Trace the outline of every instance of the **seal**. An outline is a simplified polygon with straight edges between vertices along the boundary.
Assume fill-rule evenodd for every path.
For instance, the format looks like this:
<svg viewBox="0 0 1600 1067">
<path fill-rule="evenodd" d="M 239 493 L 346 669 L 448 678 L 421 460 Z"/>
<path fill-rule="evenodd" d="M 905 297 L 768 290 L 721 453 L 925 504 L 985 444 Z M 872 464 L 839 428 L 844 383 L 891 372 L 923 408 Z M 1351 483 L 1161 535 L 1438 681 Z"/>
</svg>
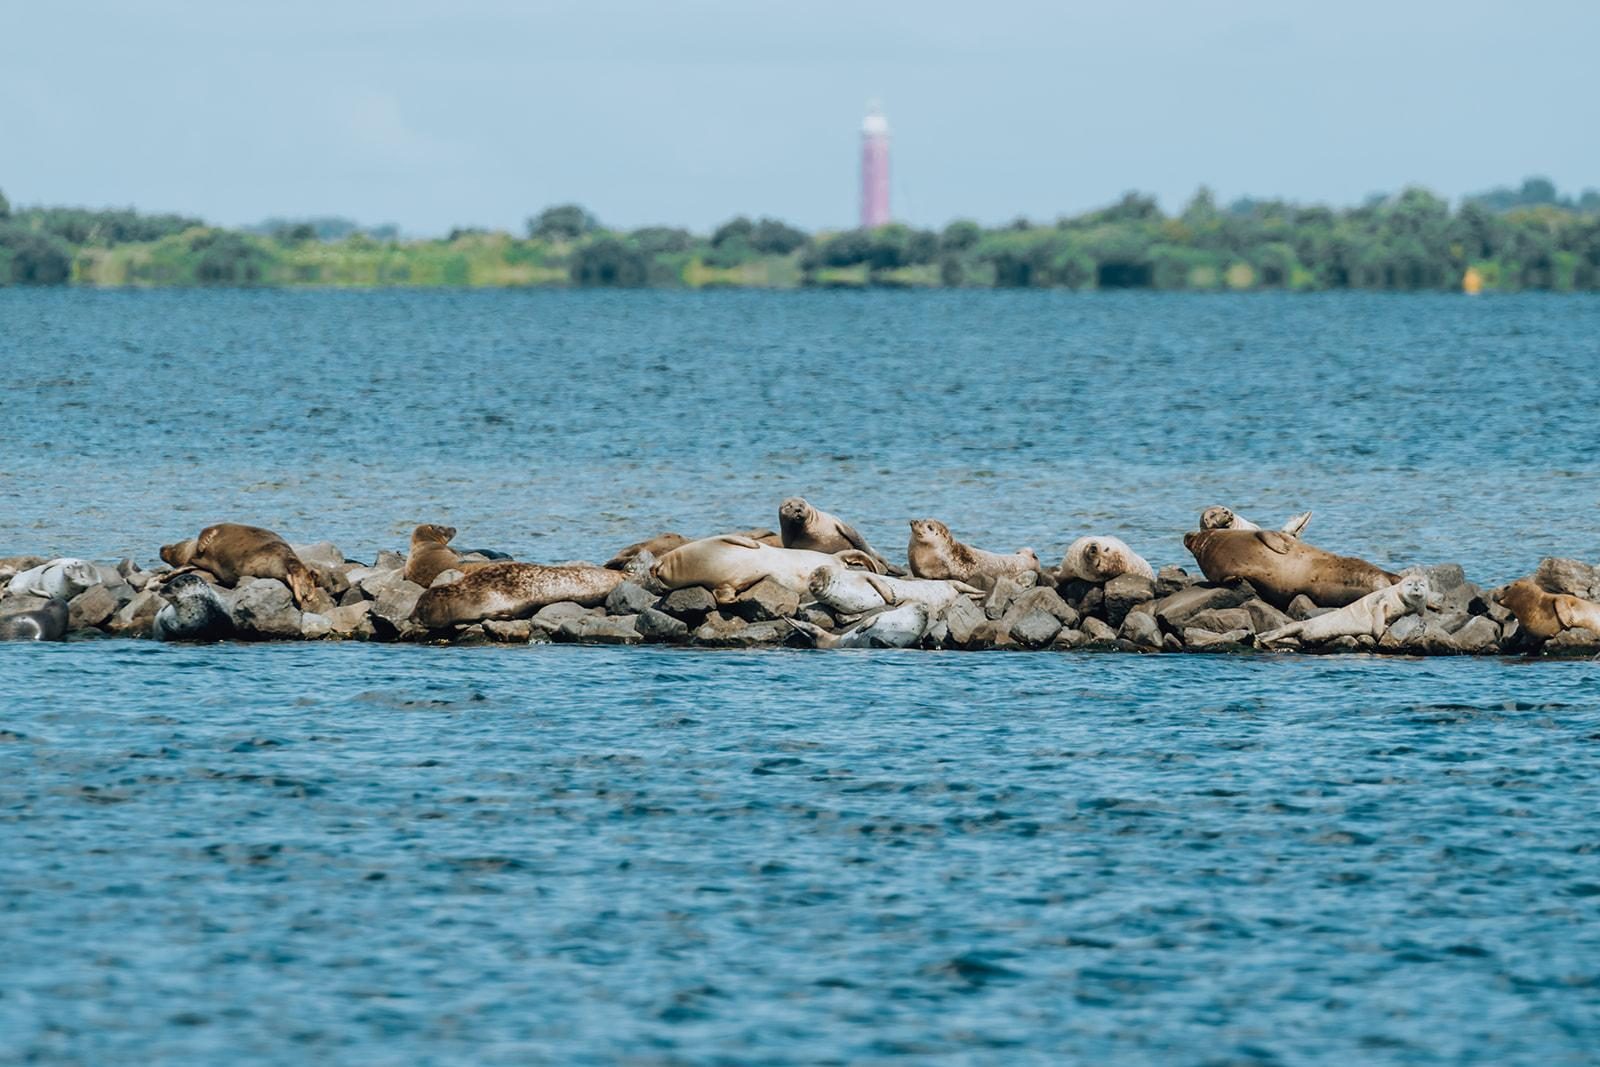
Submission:
<svg viewBox="0 0 1600 1067">
<path fill-rule="evenodd" d="M 1032 548 L 1023 548 L 1013 554 L 1005 555 L 971 547 L 956 540 L 943 522 L 930 518 L 910 520 L 911 536 L 907 552 L 911 572 L 915 577 L 959 581 L 975 585 L 991 587 L 996 578 L 1004 576 L 1019 577 L 1031 573 L 1042 573 L 1038 559 Z"/>
<path fill-rule="evenodd" d="M 417 600 L 411 619 L 429 629 L 496 618 L 521 618 L 551 604 L 570 601 L 590 608 L 604 602 L 609 593 L 629 577 L 629 573 L 596 566 L 551 566 L 518 562 L 497 562 L 483 566 L 455 582 L 426 589 Z"/>
<path fill-rule="evenodd" d="M 922 603 L 935 613 L 941 612 L 961 596 L 984 597 L 984 591 L 961 582 L 940 580 L 900 578 L 849 569 L 836 562 L 815 569 L 808 582 L 808 592 L 816 601 L 841 614 L 850 616 L 909 603 Z"/>
<path fill-rule="evenodd" d="M 1289 638 L 1297 638 L 1303 643 L 1322 643 L 1338 637 L 1368 635 L 1378 640 L 1396 619 L 1425 608 L 1430 594 L 1430 586 L 1426 576 L 1414 574 L 1405 576 L 1395 585 L 1371 593 L 1337 610 L 1260 634 L 1257 638 L 1258 645 L 1269 648 Z"/>
<path fill-rule="evenodd" d="M 198 572 L 188 572 L 171 579 L 162 586 L 161 595 L 166 602 L 157 612 L 152 625 L 152 636 L 159 641 L 209 642 L 225 639 L 235 632 L 230 613 L 217 592 Z"/>
<path fill-rule="evenodd" d="M 807 621 L 795 619 L 784 619 L 792 628 L 809 637 L 817 648 L 908 648 L 919 644 L 931 625 L 934 615 L 926 604 L 909 603 L 882 611 L 842 633 L 833 634 Z"/>
<path fill-rule="evenodd" d="M 1134 574 L 1153 580 L 1156 574 L 1149 564 L 1120 539 L 1113 537 L 1083 537 L 1073 542 L 1066 551 L 1058 576 L 1061 581 L 1075 578 L 1092 583 L 1103 583 L 1123 574 Z"/>
<path fill-rule="evenodd" d="M 627 546 L 604 564 L 608 569 L 625 569 L 642 553 L 649 553 L 658 559 L 674 549 L 695 540 L 676 533 L 670 532 Z M 748 530 L 737 531 L 727 536 L 738 536 L 776 547 L 782 547 L 780 534 L 764 528 L 753 528 Z"/>
<path fill-rule="evenodd" d="M 205 527 L 197 537 L 161 547 L 160 557 L 177 569 L 174 575 L 199 570 L 213 575 L 221 585 L 233 587 L 241 577 L 276 578 L 287 585 L 297 606 L 303 608 L 319 587 L 314 573 L 299 557 L 282 537 L 268 529 L 231 523 L 223 523 Z"/>
<path fill-rule="evenodd" d="M 65 638 L 69 617 L 69 609 L 66 600 L 53 597 L 40 607 L 0 617 L 0 641 L 61 641 Z"/>
<path fill-rule="evenodd" d="M 1238 515 L 1230 509 L 1224 506 L 1219 505 L 1206 508 L 1201 514 L 1200 525 L 1201 530 L 1215 529 L 1260 530 L 1260 526 Z M 1311 519 L 1314 512 L 1309 511 L 1293 516 L 1281 526 L 1280 531 L 1292 537 L 1299 538 Z"/>
<path fill-rule="evenodd" d="M 1548 639 L 1567 629 L 1583 628 L 1600 634 L 1600 604 L 1567 594 L 1549 593 L 1530 578 L 1522 578 L 1493 593 L 1493 600 L 1511 611 L 1524 631 L 1539 639 Z"/>
<path fill-rule="evenodd" d="M 404 573 L 405 579 L 427 589 L 441 573 L 452 570 L 465 574 L 490 565 L 493 561 L 466 561 L 448 544 L 457 532 L 454 527 L 432 524 L 421 524 L 413 530 Z"/>
<path fill-rule="evenodd" d="M 833 553 L 854 549 L 865 553 L 876 561 L 875 571 L 903 576 L 904 570 L 893 566 L 877 552 L 856 529 L 836 516 L 818 509 L 801 497 L 791 497 L 782 502 L 779 511 L 779 518 L 782 547 Z"/>
<path fill-rule="evenodd" d="M 854 564 L 870 569 L 875 561 L 857 549 L 831 554 L 808 550 L 773 547 L 740 535 L 723 535 L 690 542 L 668 552 L 655 563 L 650 575 L 668 590 L 700 585 L 710 589 L 719 604 L 730 603 L 741 591 L 769 578 L 798 593 L 807 593 L 811 576 L 820 566 Z"/>
<path fill-rule="evenodd" d="M 7 590 L 10 595 L 29 595 L 68 600 L 102 581 L 98 567 L 90 561 L 73 558 L 58 558 L 15 574 L 8 583 Z"/>
<path fill-rule="evenodd" d="M 1401 577 L 1358 558 L 1338 556 L 1297 540 L 1279 531 L 1215 529 L 1189 532 L 1184 537 L 1185 547 L 1191 552 L 1208 581 L 1220 583 L 1247 579 L 1262 598 L 1282 610 L 1296 596 L 1304 594 L 1320 607 L 1342 607 L 1399 581 Z"/>
</svg>

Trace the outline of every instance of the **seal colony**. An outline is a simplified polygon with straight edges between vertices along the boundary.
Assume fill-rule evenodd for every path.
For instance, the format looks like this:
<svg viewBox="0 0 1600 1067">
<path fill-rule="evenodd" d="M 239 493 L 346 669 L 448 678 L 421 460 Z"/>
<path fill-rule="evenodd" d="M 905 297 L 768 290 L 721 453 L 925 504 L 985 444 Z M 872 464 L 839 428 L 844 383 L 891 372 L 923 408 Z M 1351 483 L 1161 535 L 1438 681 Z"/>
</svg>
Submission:
<svg viewBox="0 0 1600 1067">
<path fill-rule="evenodd" d="M 604 564 L 524 562 L 492 550 L 457 551 L 450 525 L 419 523 L 405 552 L 383 551 L 371 562 L 349 559 L 331 542 L 295 545 L 263 527 L 221 522 L 159 549 L 165 566 L 28 555 L 0 559 L 0 641 L 55 641 L 110 635 L 171 641 L 339 639 L 433 643 L 658 643 L 713 647 L 1033 649 L 1151 652 L 1365 652 L 1410 655 L 1593 655 L 1600 651 L 1600 565 L 1546 558 L 1531 575 L 1489 591 L 1468 581 L 1459 564 L 1415 566 L 1395 571 L 1303 541 L 1311 512 L 1294 516 L 1277 529 L 1263 529 L 1220 504 L 1205 509 L 1183 540 L 1199 573 L 1173 565 L 1156 569 L 1120 538 L 1090 533 L 1072 540 L 1056 569 L 1044 567 L 1034 549 L 990 550 L 965 543 L 937 518 L 912 519 L 905 567 L 882 555 L 847 521 L 794 496 L 779 505 L 778 531 L 756 528 L 696 538 L 666 532 L 620 548 Z"/>
</svg>

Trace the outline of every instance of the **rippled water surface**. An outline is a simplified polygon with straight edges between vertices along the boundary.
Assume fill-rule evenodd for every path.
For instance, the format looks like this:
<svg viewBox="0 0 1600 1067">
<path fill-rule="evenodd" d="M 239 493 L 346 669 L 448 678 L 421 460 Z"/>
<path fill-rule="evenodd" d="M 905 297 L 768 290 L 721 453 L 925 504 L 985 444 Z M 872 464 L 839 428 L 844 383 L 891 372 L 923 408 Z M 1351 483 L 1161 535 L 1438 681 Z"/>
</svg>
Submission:
<svg viewBox="0 0 1600 1067">
<path fill-rule="evenodd" d="M 454 649 L 348 645 L 174 647 L 110 640 L 0 651 L 0 1063 L 845 1063 L 1592 1063 L 1600 1038 L 1600 664 L 1507 661 L 531 648 Z M 851 518 L 892 553 L 910 516 L 936 514 L 977 544 L 1057 552 L 1081 532 L 1119 533 L 1155 562 L 1185 562 L 1179 537 L 1201 506 L 1222 500 L 1263 521 L 1311 506 L 1314 542 L 1393 564 L 1458 560 L 1486 584 L 1527 572 L 1544 553 L 1598 558 L 1600 301 L 1584 298 L 1074 296 L 1067 294 L 113 293 L 0 291 L 0 550 L 153 558 L 156 546 L 223 518 L 254 521 L 366 557 L 425 520 L 457 524 L 461 542 L 546 559 L 596 557 L 659 528 L 698 532 L 774 521 L 777 500 L 795 491 Z"/>
</svg>

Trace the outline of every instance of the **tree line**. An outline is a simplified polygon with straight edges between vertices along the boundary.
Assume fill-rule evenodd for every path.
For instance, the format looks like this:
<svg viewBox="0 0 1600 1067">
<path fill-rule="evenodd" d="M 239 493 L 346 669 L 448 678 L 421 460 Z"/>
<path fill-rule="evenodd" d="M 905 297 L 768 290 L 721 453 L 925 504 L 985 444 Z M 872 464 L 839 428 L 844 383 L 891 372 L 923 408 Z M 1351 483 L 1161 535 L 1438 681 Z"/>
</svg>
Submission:
<svg viewBox="0 0 1600 1067">
<path fill-rule="evenodd" d="M 1133 192 L 1108 207 L 1044 223 L 1021 219 L 995 228 L 960 219 L 937 231 L 892 224 L 870 230 L 809 233 L 776 219 L 736 217 L 706 235 L 675 227 L 607 228 L 580 205 L 555 205 L 528 219 L 523 234 L 462 228 L 441 239 L 401 240 L 394 226 L 365 229 L 346 219 L 273 220 L 245 230 L 225 230 L 182 215 L 42 207 L 12 208 L 0 194 L 0 284 L 201 285 L 559 285 L 594 287 L 932 287 L 1205 290 L 1454 290 L 1470 272 L 1484 289 L 1600 291 L 1600 191 L 1564 197 L 1544 178 L 1466 198 L 1458 207 L 1419 187 L 1343 209 L 1248 198 L 1222 206 L 1202 187 L 1177 214 L 1165 214 L 1154 198 Z"/>
</svg>

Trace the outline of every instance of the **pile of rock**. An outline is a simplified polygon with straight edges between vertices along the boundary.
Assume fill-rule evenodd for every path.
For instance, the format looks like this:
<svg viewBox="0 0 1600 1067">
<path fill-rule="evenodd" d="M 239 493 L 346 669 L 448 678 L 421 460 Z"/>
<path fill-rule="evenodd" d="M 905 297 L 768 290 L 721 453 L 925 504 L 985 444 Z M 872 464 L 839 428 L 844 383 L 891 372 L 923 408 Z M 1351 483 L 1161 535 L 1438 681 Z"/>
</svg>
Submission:
<svg viewBox="0 0 1600 1067">
<path fill-rule="evenodd" d="M 403 555 L 385 550 L 370 564 L 346 560 L 334 544 L 294 545 L 296 553 L 315 570 L 322 589 L 298 607 L 284 583 L 274 579 L 241 579 L 234 589 L 216 589 L 240 640 L 337 639 L 447 643 L 658 643 L 727 648 L 812 644 L 793 619 L 830 633 L 846 632 L 854 622 L 768 578 L 720 606 L 706 588 L 691 587 L 668 592 L 631 580 L 619 584 L 600 607 L 561 603 L 545 606 L 527 618 L 485 621 L 429 633 L 410 619 L 423 587 L 405 579 Z M 1150 578 L 1127 573 L 1102 584 L 1070 579 L 1057 587 L 1032 575 L 998 579 L 982 599 L 960 598 L 933 618 L 918 644 L 924 648 L 1176 652 L 1238 652 L 1256 649 L 1255 636 L 1325 612 L 1301 596 L 1280 612 L 1245 583 L 1216 586 L 1171 565 Z M 1542 643 L 1521 632 L 1515 618 L 1482 588 L 1468 581 L 1458 564 L 1420 568 L 1435 595 L 1426 612 L 1401 616 L 1381 636 L 1341 637 L 1303 651 L 1392 653 L 1406 655 L 1593 654 L 1600 650 L 1600 634 L 1572 629 Z M 94 563 L 88 585 L 65 588 L 71 636 L 149 637 L 165 600 L 159 591 L 161 568 L 145 570 L 127 558 L 113 565 Z M 1547 590 L 1600 600 L 1600 569 L 1572 560 L 1546 559 L 1533 577 Z M 47 563 L 41 556 L 0 559 L 0 618 L 40 608 L 46 598 L 6 588 L 12 576 Z M 447 571 L 434 584 L 460 577 Z"/>
</svg>

